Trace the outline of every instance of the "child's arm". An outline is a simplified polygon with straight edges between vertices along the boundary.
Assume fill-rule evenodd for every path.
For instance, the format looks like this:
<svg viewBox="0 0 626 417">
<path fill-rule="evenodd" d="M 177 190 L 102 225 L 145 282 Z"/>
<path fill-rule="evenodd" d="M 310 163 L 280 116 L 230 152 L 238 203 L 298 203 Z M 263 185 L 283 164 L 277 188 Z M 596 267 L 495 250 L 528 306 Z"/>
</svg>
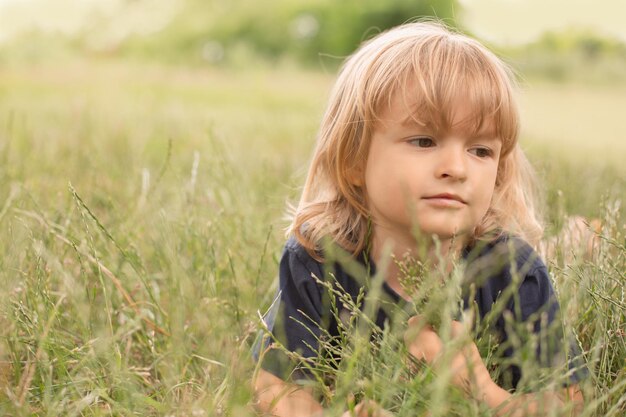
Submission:
<svg viewBox="0 0 626 417">
<path fill-rule="evenodd" d="M 524 394 L 514 398 L 512 394 L 498 386 L 492 381 L 490 385 L 483 392 L 483 399 L 490 408 L 496 410 L 496 415 L 503 416 L 539 416 L 551 414 L 556 409 L 562 409 L 570 402 L 572 406 L 570 416 L 578 416 L 582 411 L 584 401 L 578 383 L 566 388 L 559 392 L 548 392 Z"/>
<path fill-rule="evenodd" d="M 474 398 L 483 402 L 500 416 L 536 416 L 547 415 L 555 409 L 561 409 L 569 403 L 573 406 L 571 415 L 578 415 L 582 409 L 583 399 L 580 389 L 576 384 L 557 392 L 547 392 L 527 394 L 515 396 L 497 385 L 491 378 L 474 342 L 468 340 L 445 364 L 436 361 L 442 356 L 443 344 L 438 334 L 418 316 L 414 316 L 409 321 L 409 328 L 404 338 L 410 354 L 419 360 L 423 360 L 436 367 L 444 365 L 449 373 L 452 382 Z M 462 338 L 465 332 L 464 326 L 459 322 L 454 321 L 452 325 L 452 338 Z"/>
<path fill-rule="evenodd" d="M 323 411 L 322 407 L 319 402 L 315 399 L 310 391 L 303 387 L 289 384 L 267 371 L 260 369 L 258 374 L 254 382 L 254 390 L 257 401 L 256 406 L 261 412 L 266 413 L 276 416 L 286 416 L 300 417 L 322 415 Z"/>
<path fill-rule="evenodd" d="M 311 391 L 303 387 L 297 386 L 286 382 L 261 368 L 254 382 L 254 389 L 257 400 L 256 406 L 261 412 L 278 417 L 324 417 L 324 411 L 321 405 L 314 397 Z M 341 417 L 391 417 L 392 414 L 383 409 L 374 402 L 369 401 L 366 403 L 362 402 L 355 406 L 353 412 L 347 411 Z"/>
</svg>

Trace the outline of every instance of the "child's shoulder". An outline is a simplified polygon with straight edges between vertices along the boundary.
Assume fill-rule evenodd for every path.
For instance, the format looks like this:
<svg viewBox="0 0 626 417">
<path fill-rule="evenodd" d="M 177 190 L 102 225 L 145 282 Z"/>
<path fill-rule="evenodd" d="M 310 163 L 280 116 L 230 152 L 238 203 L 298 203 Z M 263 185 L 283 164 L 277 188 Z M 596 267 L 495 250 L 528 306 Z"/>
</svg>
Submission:
<svg viewBox="0 0 626 417">
<path fill-rule="evenodd" d="M 323 267 L 322 263 L 314 258 L 300 242 L 292 235 L 286 241 L 282 255 L 280 268 L 281 276 L 287 276 L 296 281 L 310 281 L 312 274 L 320 279 L 323 275 Z"/>
<path fill-rule="evenodd" d="M 489 263 L 493 263 L 514 264 L 519 267 L 534 268 L 546 267 L 539 253 L 527 242 L 518 236 L 503 232 L 492 237 L 476 241 L 474 244 L 465 249 L 464 254 L 464 258 L 470 263 L 478 262 Z"/>
<path fill-rule="evenodd" d="M 492 308 L 489 306 L 504 294 L 509 293 L 510 286 L 514 286 L 517 296 L 513 297 L 507 296 L 506 301 L 509 310 L 520 314 L 519 319 L 526 320 L 536 312 L 548 309 L 553 316 L 559 305 L 555 301 L 555 293 L 548 269 L 536 250 L 524 240 L 516 236 L 508 234 L 502 234 L 494 239 L 487 241 L 478 242 L 467 254 L 466 281 L 469 289 L 474 284 L 480 291 L 484 305 L 483 310 L 488 311 Z M 519 303 L 518 308 L 514 307 L 514 303 Z"/>
<path fill-rule="evenodd" d="M 298 240 L 295 236 L 291 235 L 288 238 L 284 246 L 283 257 L 287 256 L 288 257 L 293 258 L 305 264 L 320 264 L 320 262 L 316 260 Z"/>
<path fill-rule="evenodd" d="M 549 280 L 548 269 L 538 252 L 528 243 L 518 236 L 503 232 L 489 239 L 480 240 L 465 250 L 464 255 L 467 265 L 468 276 L 475 278 L 481 277 L 499 281 L 503 285 L 507 284 L 516 277 L 521 280 L 545 281 Z"/>
</svg>

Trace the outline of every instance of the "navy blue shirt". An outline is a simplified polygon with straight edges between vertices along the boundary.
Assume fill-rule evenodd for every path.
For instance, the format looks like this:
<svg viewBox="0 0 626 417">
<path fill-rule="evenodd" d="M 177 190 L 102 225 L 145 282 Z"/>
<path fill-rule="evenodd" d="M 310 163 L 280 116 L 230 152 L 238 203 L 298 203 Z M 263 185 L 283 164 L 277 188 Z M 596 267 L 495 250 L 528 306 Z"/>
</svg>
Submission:
<svg viewBox="0 0 626 417">
<path fill-rule="evenodd" d="M 460 304 L 465 309 L 473 308 L 478 316 L 477 327 L 494 333 L 501 346 L 497 354 L 504 359 L 498 383 L 508 388 L 515 389 L 522 375 L 519 365 L 505 361 L 514 355 L 514 343 L 507 343 L 518 327 L 512 324 L 524 323 L 529 332 L 538 335 L 544 329 L 550 329 L 549 342 L 537 344 L 535 352 L 538 363 L 545 367 L 565 366 L 570 369 L 569 383 L 577 382 L 588 373 L 576 345 L 563 335 L 559 320 L 559 307 L 546 266 L 535 251 L 521 239 L 504 234 L 491 241 L 480 241 L 462 252 L 466 263 Z M 264 321 L 274 340 L 296 355 L 289 355 L 284 349 L 274 348 L 266 337 L 264 344 L 259 338 L 254 349 L 255 359 L 264 350 L 262 368 L 285 380 L 311 377 L 305 362 L 315 361 L 323 351 L 319 340 L 332 340 L 340 336 L 344 314 L 350 315 L 349 310 L 342 309 L 346 295 L 360 307 L 375 273 L 375 266 L 365 253 L 357 258 L 357 265 L 335 261 L 320 262 L 314 258 L 292 237 L 286 244 L 279 266 L 279 287 L 276 299 L 264 317 Z M 398 311 L 415 312 L 415 306 L 404 300 L 383 281 L 379 309 L 375 315 L 375 324 L 380 328 L 387 326 Z M 518 341 L 524 337 L 518 334 L 514 339 Z"/>
</svg>

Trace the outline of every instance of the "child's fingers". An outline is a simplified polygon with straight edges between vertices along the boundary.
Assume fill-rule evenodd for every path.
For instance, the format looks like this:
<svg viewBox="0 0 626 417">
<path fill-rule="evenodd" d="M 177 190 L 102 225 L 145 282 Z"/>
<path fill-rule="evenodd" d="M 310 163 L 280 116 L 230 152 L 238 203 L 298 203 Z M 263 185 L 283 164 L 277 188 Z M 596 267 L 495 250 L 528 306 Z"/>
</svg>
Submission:
<svg viewBox="0 0 626 417">
<path fill-rule="evenodd" d="M 475 360 L 480 357 L 478 350 L 475 343 L 470 334 L 471 327 L 467 323 L 463 323 L 458 321 L 452 321 L 451 331 L 452 337 L 459 343 L 458 347 L 461 347 L 466 357 Z"/>
<path fill-rule="evenodd" d="M 422 333 L 425 328 L 429 327 L 427 323 L 421 315 L 416 315 L 411 317 L 410 317 L 407 323 L 408 325 L 406 330 L 404 334 L 404 340 L 406 345 L 409 346 L 415 339 L 419 337 L 420 333 Z"/>
<path fill-rule="evenodd" d="M 412 316 L 408 322 L 409 326 L 404 336 L 405 343 L 411 355 L 420 360 L 424 360 L 431 364 L 438 356 L 443 348 L 441 340 L 435 331 L 427 323 L 422 316 Z"/>
<path fill-rule="evenodd" d="M 453 338 L 465 337 L 469 334 L 470 326 L 465 323 L 458 321 L 454 320 L 456 321 L 452 321 L 451 330 L 451 334 Z"/>
<path fill-rule="evenodd" d="M 411 327 L 415 327 L 419 328 L 424 326 L 427 325 L 427 321 L 426 321 L 424 316 L 419 314 L 413 316 L 409 318 L 408 322 L 408 326 Z"/>
<path fill-rule="evenodd" d="M 421 315 L 416 315 L 411 317 L 410 317 L 407 323 L 408 325 L 407 329 L 404 334 L 404 340 L 407 347 L 415 340 L 428 324 Z"/>
<path fill-rule="evenodd" d="M 354 415 L 358 417 L 389 417 L 394 416 L 390 412 L 382 408 L 379 404 L 372 400 L 365 400 L 358 404 L 357 405 L 354 410 Z"/>
</svg>

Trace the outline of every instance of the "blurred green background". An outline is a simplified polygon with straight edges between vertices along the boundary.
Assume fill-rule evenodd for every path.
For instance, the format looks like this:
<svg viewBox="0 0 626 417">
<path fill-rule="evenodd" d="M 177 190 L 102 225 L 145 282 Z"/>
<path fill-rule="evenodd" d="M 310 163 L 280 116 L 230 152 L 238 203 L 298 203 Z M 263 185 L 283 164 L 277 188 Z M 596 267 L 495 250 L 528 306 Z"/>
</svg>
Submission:
<svg viewBox="0 0 626 417">
<path fill-rule="evenodd" d="M 0 39 L 2 63 L 31 62 L 80 54 L 93 57 L 126 57 L 186 65 L 250 65 L 250 60 L 259 59 L 272 63 L 290 61 L 318 69 L 326 65 L 335 66 L 363 40 L 386 28 L 420 16 L 434 16 L 475 36 L 519 62 L 519 70 L 555 80 L 580 79 L 613 82 L 624 79 L 626 29 L 622 23 L 626 13 L 626 6 L 619 0 L 603 0 L 593 4 L 578 0 L 555 0 L 548 2 L 536 0 L 340 0 L 311 0 L 305 1 L 277 0 L 261 3 L 248 0 L 97 0 L 0 0 Z"/>
</svg>

